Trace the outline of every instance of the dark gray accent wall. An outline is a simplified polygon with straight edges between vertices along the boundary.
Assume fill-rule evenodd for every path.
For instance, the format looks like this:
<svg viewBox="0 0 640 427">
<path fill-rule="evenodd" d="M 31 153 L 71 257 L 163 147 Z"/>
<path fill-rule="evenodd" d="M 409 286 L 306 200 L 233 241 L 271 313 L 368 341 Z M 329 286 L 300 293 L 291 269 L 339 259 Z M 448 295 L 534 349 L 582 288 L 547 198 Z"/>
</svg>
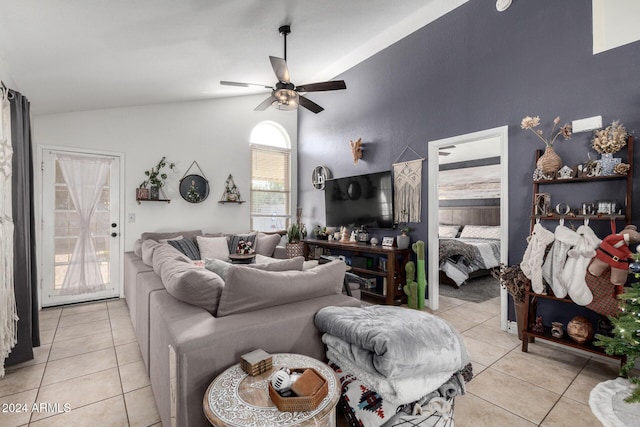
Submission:
<svg viewBox="0 0 640 427">
<path fill-rule="evenodd" d="M 532 196 L 531 182 L 536 149 L 545 147 L 533 134 L 520 129 L 520 120 L 527 115 L 540 115 L 544 130 L 548 135 L 554 117 L 559 115 L 563 122 L 602 114 L 605 125 L 619 118 L 629 130 L 640 132 L 640 43 L 634 43 L 596 55 L 592 55 L 592 19 L 591 2 L 583 0 L 544 0 L 515 2 L 505 13 L 496 12 L 494 0 L 472 0 L 337 77 L 346 80 L 347 91 L 308 94 L 327 110 L 317 115 L 301 110 L 299 116 L 299 200 L 305 222 L 311 227 L 324 223 L 324 194 L 311 186 L 311 172 L 316 165 L 327 165 L 335 178 L 391 169 L 393 162 L 407 145 L 426 158 L 428 141 L 505 125 L 509 125 L 509 263 L 519 263 L 526 247 Z M 556 143 L 557 152 L 570 166 L 588 158 L 590 133 L 581 133 L 569 141 Z M 427 240 L 427 215 L 436 215 L 427 204 L 427 181 L 430 174 L 424 161 L 422 223 L 413 225 L 412 239 Z M 360 138 L 364 141 L 363 158 L 357 165 L 353 163 L 348 141 Z M 633 221 L 638 225 L 640 201 L 636 185 Z M 416 157 L 405 155 L 403 161 Z"/>
</svg>

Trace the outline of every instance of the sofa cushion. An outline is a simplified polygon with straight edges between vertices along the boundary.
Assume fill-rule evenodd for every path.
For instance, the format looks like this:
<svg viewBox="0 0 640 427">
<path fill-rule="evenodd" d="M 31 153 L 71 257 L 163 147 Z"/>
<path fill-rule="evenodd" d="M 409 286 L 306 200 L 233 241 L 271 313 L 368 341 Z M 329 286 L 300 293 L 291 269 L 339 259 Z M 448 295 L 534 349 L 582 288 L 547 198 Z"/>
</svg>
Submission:
<svg viewBox="0 0 640 427">
<path fill-rule="evenodd" d="M 217 316 L 221 317 L 238 313 L 242 313 L 279 305 L 292 303 L 322 296 L 341 293 L 345 271 L 345 264 L 341 261 L 334 261 L 306 271 L 284 271 L 280 272 L 266 271 L 234 265 L 230 266 L 227 272 L 225 285 L 222 291 Z"/>
<path fill-rule="evenodd" d="M 142 257 L 142 239 L 138 239 L 134 242 L 133 249 L 134 254 L 138 256 L 138 257 Z"/>
<path fill-rule="evenodd" d="M 156 247 L 153 253 L 153 260 L 152 264 L 154 272 L 159 276 L 161 276 L 161 269 L 163 264 L 176 261 L 191 262 L 190 258 L 185 255 L 172 246 L 168 244 L 161 244 L 157 247 Z"/>
<path fill-rule="evenodd" d="M 249 233 L 247 234 L 233 234 L 228 236 L 228 249 L 230 254 L 237 253 L 237 248 L 240 241 L 249 242 L 255 249 L 255 242 L 257 234 L 253 233 Z"/>
<path fill-rule="evenodd" d="M 278 234 L 272 234 L 258 233 L 255 244 L 255 249 L 256 253 L 264 256 L 271 257 L 273 256 L 275 249 L 281 240 L 281 236 Z"/>
<path fill-rule="evenodd" d="M 186 303 L 201 307 L 216 316 L 221 293 L 224 286 L 224 281 L 216 274 L 204 268 L 196 266 L 185 260 L 174 260 L 176 261 L 165 262 L 161 264 L 160 270 L 162 281 L 167 291 L 175 298 Z"/>
<path fill-rule="evenodd" d="M 188 257 L 192 260 L 200 260 L 201 256 L 198 248 L 196 244 L 192 240 L 188 239 L 181 239 L 179 240 L 168 240 L 167 243 Z"/>
<path fill-rule="evenodd" d="M 266 271 L 288 271 L 295 270 L 300 271 L 303 269 L 304 261 L 304 257 L 295 257 L 295 258 L 284 260 L 272 260 L 268 262 L 249 264 L 238 264 L 239 267 L 244 267 L 253 268 Z M 226 282 L 226 278 L 228 270 L 234 264 L 218 259 L 206 259 L 205 268 L 217 274 Z"/>
<path fill-rule="evenodd" d="M 158 241 L 166 239 L 174 239 L 181 235 L 186 239 L 194 240 L 196 236 L 202 235 L 202 230 L 190 230 L 188 231 L 164 232 L 148 232 L 142 233 L 141 237 L 142 241 L 150 239 Z"/>
<path fill-rule="evenodd" d="M 218 259 L 227 260 L 229 255 L 228 245 L 226 237 L 208 237 L 196 236 L 197 243 L 200 253 L 202 259 Z"/>
<path fill-rule="evenodd" d="M 153 255 L 155 250 L 162 245 L 162 244 L 152 239 L 147 239 L 149 240 L 144 240 L 141 246 L 141 256 L 144 263 L 149 266 L 153 266 Z"/>
</svg>

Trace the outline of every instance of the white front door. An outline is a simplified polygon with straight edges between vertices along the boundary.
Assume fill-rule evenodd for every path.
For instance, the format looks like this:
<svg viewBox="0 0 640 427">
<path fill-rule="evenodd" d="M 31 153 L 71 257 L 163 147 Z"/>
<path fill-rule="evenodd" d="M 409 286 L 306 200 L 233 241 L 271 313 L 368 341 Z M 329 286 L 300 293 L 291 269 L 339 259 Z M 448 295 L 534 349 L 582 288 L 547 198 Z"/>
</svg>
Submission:
<svg viewBox="0 0 640 427">
<path fill-rule="evenodd" d="M 120 156 L 47 149 L 42 150 L 42 247 L 41 302 L 43 307 L 115 297 L 119 296 L 121 288 L 120 277 L 121 252 L 120 247 Z"/>
</svg>

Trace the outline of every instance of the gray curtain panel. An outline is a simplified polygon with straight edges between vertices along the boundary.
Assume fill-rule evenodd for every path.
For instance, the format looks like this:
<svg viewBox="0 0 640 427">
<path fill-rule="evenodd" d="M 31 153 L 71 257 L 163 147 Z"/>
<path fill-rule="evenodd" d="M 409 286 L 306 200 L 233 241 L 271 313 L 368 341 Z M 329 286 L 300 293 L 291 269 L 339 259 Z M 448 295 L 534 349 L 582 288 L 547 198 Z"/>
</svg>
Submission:
<svg viewBox="0 0 640 427">
<path fill-rule="evenodd" d="M 33 153 L 30 118 L 30 103 L 26 97 L 15 91 L 10 91 L 11 125 L 13 152 L 13 166 L 12 188 L 14 231 L 14 285 L 18 318 L 17 343 L 4 364 L 8 366 L 33 359 L 33 347 L 40 346 L 38 311 L 36 257 L 34 195 L 34 182 Z"/>
</svg>

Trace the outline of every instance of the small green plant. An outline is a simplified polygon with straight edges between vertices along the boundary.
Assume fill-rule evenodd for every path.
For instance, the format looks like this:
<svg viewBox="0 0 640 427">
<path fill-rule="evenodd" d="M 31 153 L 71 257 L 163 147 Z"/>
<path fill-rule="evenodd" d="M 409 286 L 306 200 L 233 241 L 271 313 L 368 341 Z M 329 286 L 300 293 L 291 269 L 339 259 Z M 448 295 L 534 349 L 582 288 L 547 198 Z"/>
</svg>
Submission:
<svg viewBox="0 0 640 427">
<path fill-rule="evenodd" d="M 175 162 L 167 163 L 164 155 L 156 166 L 151 168 L 150 170 L 145 171 L 145 176 L 148 178 L 140 184 L 140 188 L 146 188 L 149 186 L 164 187 L 164 182 L 168 177 L 166 173 L 161 171 L 168 166 L 171 171 L 175 168 Z"/>
<path fill-rule="evenodd" d="M 292 223 L 287 232 L 287 238 L 289 243 L 298 243 L 302 239 L 302 235 L 300 227 L 297 223 Z"/>
</svg>

